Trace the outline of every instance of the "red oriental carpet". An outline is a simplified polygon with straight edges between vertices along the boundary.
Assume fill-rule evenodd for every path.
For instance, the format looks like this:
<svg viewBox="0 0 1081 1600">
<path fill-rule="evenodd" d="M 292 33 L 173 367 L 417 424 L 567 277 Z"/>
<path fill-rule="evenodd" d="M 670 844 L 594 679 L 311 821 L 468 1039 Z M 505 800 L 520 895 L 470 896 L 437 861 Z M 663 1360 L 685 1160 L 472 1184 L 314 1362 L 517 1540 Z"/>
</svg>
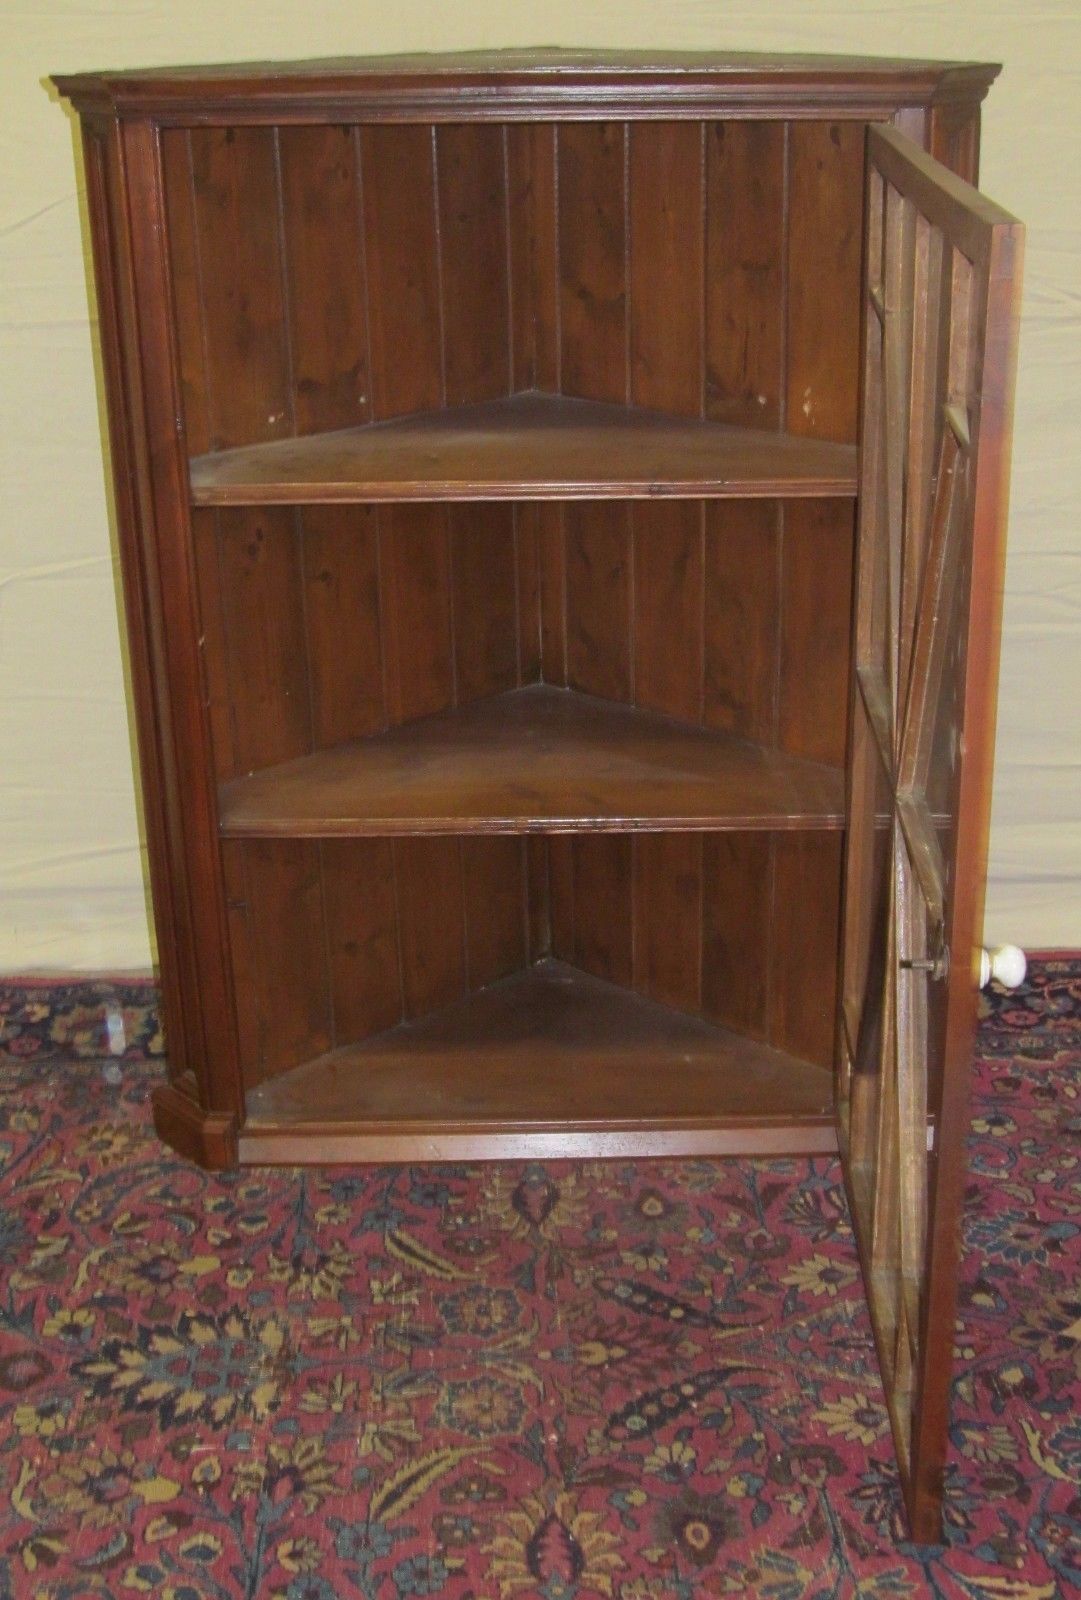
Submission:
<svg viewBox="0 0 1081 1600">
<path fill-rule="evenodd" d="M 438 1595 L 451 1600 L 691 1600 L 700 1596 L 941 1596 L 956 1600 L 1051 1600 L 1081 1585 L 1081 959 L 1050 956 L 1037 963 L 1024 990 L 987 1003 L 976 1080 L 945 1546 L 924 1552 L 903 1543 L 896 1476 L 838 1169 L 832 1161 L 602 1163 L 203 1174 L 166 1153 L 152 1135 L 147 1094 L 163 1072 L 151 986 L 8 983 L 0 995 L 0 1596 L 42 1600 L 151 1596 L 169 1600 L 331 1600 Z"/>
</svg>

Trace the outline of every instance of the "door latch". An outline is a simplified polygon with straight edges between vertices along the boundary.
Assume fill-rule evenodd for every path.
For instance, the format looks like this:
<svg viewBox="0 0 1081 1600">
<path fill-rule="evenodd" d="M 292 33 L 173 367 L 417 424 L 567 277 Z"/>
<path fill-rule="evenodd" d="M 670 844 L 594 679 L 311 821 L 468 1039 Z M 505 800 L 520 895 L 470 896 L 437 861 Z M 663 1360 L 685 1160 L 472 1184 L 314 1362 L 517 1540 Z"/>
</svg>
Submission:
<svg viewBox="0 0 1081 1600">
<path fill-rule="evenodd" d="M 950 967 L 949 948 L 944 945 L 936 955 L 926 957 L 901 959 L 900 964 L 902 969 L 927 973 L 938 982 L 948 977 Z"/>
</svg>

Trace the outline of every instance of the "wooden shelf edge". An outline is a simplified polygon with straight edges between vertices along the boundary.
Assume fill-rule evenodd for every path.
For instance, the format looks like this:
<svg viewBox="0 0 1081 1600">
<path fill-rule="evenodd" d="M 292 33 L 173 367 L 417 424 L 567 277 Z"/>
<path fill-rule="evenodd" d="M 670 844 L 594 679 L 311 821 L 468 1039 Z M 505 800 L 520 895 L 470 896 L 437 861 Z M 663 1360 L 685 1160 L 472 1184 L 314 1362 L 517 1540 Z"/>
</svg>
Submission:
<svg viewBox="0 0 1081 1600">
<path fill-rule="evenodd" d="M 222 816 L 221 838 L 307 839 L 348 838 L 582 836 L 610 834 L 757 832 L 844 832 L 845 822 L 839 813 L 793 816 L 768 813 L 727 813 L 721 817 L 688 816 L 678 813 L 653 817 L 621 816 L 585 819 L 537 816 L 524 819 L 479 815 L 465 819 L 434 814 L 413 821 L 394 817 L 312 819 L 286 816 L 252 822 L 244 821 L 227 812 Z"/>
<path fill-rule="evenodd" d="M 816 1119 L 747 1121 L 737 1125 L 676 1126 L 659 1124 L 621 1128 L 514 1128 L 498 1131 L 476 1125 L 446 1129 L 438 1127 L 404 1130 L 377 1125 L 245 1123 L 238 1138 L 238 1158 L 241 1165 L 317 1165 L 361 1162 L 412 1163 L 513 1160 L 666 1159 L 832 1155 L 838 1151 L 837 1132 L 831 1115 Z"/>
<path fill-rule="evenodd" d="M 843 772 L 720 732 L 562 688 L 536 684 L 474 702 L 232 780 L 219 791 L 219 827 L 223 837 L 301 838 L 756 831 L 844 831 Z"/>
<path fill-rule="evenodd" d="M 535 391 L 524 391 L 489 401 L 386 419 L 364 425 L 234 447 L 190 460 L 190 497 L 194 506 L 278 505 L 450 501 L 700 498 L 854 498 L 857 485 L 856 446 Z"/>
<path fill-rule="evenodd" d="M 761 478 L 732 480 L 613 482 L 593 479 L 515 482 L 432 480 L 417 482 L 365 481 L 363 486 L 343 481 L 279 483 L 263 487 L 230 484 L 219 489 L 193 482 L 190 499 L 193 507 L 283 506 L 452 502 L 465 503 L 602 500 L 643 501 L 662 499 L 855 499 L 855 488 L 847 477 L 820 477 L 810 480 Z"/>
</svg>

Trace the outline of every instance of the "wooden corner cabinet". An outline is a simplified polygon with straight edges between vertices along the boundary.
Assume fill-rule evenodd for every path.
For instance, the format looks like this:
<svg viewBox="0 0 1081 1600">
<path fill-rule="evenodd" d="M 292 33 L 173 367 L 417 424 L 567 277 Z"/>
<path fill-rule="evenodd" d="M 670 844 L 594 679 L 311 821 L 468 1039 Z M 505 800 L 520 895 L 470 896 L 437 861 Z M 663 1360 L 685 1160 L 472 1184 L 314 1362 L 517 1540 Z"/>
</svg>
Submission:
<svg viewBox="0 0 1081 1600">
<path fill-rule="evenodd" d="M 82 119 L 170 1075 L 154 1099 L 160 1137 L 202 1165 L 589 1156 L 767 1155 L 841 1150 L 914 1535 L 936 1537 L 945 1447 L 964 1137 L 986 852 L 1021 228 L 975 191 L 981 105 L 995 66 L 825 58 L 543 52 L 90 74 L 56 79 Z"/>
</svg>

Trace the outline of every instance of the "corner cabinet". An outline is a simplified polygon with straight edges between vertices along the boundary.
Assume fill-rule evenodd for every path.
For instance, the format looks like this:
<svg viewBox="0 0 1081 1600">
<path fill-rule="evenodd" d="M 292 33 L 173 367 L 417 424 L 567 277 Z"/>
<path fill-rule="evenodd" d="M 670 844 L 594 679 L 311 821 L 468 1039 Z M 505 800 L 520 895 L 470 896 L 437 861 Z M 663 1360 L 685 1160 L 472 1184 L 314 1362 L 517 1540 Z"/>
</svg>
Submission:
<svg viewBox="0 0 1081 1600">
<path fill-rule="evenodd" d="M 981 105 L 995 67 L 900 61 L 539 52 L 84 75 L 56 80 L 82 118 L 170 1074 L 154 1101 L 162 1140 L 200 1164 L 763 1154 L 841 1151 L 915 1537 L 938 1534 L 990 782 L 1020 227 L 974 191 Z"/>
</svg>

